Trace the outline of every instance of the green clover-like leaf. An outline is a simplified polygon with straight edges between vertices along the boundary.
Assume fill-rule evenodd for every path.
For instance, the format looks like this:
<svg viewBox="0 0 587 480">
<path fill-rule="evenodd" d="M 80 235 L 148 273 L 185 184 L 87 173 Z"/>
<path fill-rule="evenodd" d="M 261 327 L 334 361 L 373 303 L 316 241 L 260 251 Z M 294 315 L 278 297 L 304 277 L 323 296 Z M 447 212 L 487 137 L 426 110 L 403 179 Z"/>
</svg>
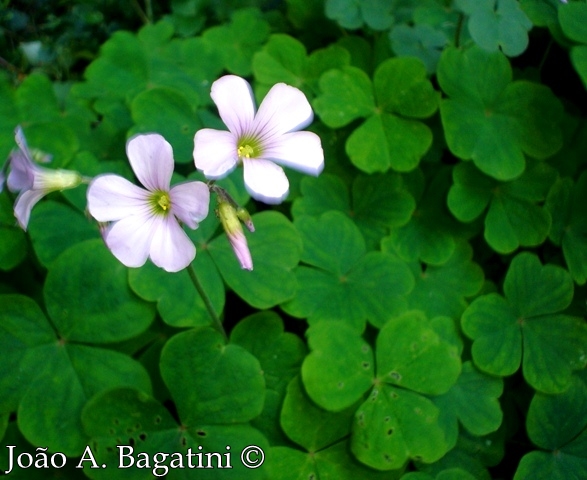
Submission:
<svg viewBox="0 0 587 480">
<path fill-rule="evenodd" d="M 19 427 L 28 441 L 35 445 L 51 445 L 54 450 L 75 456 L 81 454 L 88 440 L 81 427 L 80 414 L 86 402 L 97 393 L 118 386 L 131 386 L 149 392 L 151 388 L 148 375 L 138 362 L 121 353 L 63 340 L 58 324 L 54 320 L 51 325 L 37 304 L 30 298 L 18 295 L 3 295 L 0 301 L 0 316 L 3 320 L 0 329 L 0 345 L 5 353 L 0 384 L 1 396 L 0 412 L 12 411 L 18 406 Z M 57 423 L 60 427 L 55 429 Z"/>
<path fill-rule="evenodd" d="M 510 265 L 504 284 L 505 298 L 496 294 L 483 295 L 474 301 L 463 314 L 462 325 L 464 333 L 474 340 L 472 350 L 474 362 L 481 370 L 496 375 L 509 375 L 515 372 L 523 361 L 523 374 L 528 383 L 538 390 L 548 393 L 561 393 L 570 386 L 572 372 L 587 366 L 587 327 L 583 320 L 558 313 L 570 305 L 573 294 L 573 283 L 568 273 L 562 268 L 551 265 L 542 266 L 535 254 L 523 253 L 516 256 Z"/>
<path fill-rule="evenodd" d="M 354 164 L 360 169 L 368 173 L 380 171 L 384 172 L 391 168 L 398 171 L 409 171 L 414 169 L 432 144 L 432 134 L 429 128 L 418 120 L 433 115 L 438 106 L 438 94 L 426 76 L 426 68 L 420 60 L 410 57 L 388 59 L 380 64 L 375 72 L 372 84 L 367 74 L 355 67 L 327 71 L 320 79 L 320 87 L 322 94 L 313 102 L 316 111 L 327 125 L 335 128 L 343 126 L 356 118 L 367 117 L 365 122 L 354 131 L 346 142 L 346 150 Z"/>
<path fill-rule="evenodd" d="M 478 217 L 487 208 L 484 236 L 489 245 L 499 253 L 510 253 L 522 246 L 537 246 L 544 242 L 550 230 L 551 222 L 550 211 L 537 204 L 544 201 L 548 191 L 556 177 L 556 171 L 543 162 L 530 163 L 525 172 L 518 178 L 510 182 L 499 182 L 481 173 L 475 166 L 465 163 L 456 166 L 453 172 L 454 184 L 449 191 L 448 200 L 449 209 L 461 221 L 470 221 Z"/>
<path fill-rule="evenodd" d="M 399 174 L 389 172 L 385 174 L 368 176 L 360 175 L 354 180 L 350 194 L 340 177 L 326 174 L 316 178 L 307 177 L 302 180 L 301 187 L 302 196 L 295 200 L 292 207 L 292 212 L 295 218 L 305 215 L 319 216 L 329 210 L 338 210 L 348 215 L 357 225 L 364 236 L 369 250 L 377 248 L 383 235 L 388 232 L 389 228 L 403 225 L 408 222 L 416 204 L 412 196 L 407 190 Z"/>
<path fill-rule="evenodd" d="M 569 271 L 577 284 L 582 285 L 587 282 L 587 219 L 583 212 L 583 207 L 587 201 L 587 174 L 583 172 L 575 184 L 568 178 L 558 180 L 553 186 L 548 195 L 546 206 L 553 218 L 553 224 L 549 236 L 555 244 L 561 246 Z"/>
<path fill-rule="evenodd" d="M 562 105 L 547 87 L 522 80 L 512 81 L 511 67 L 506 57 L 499 52 L 491 53 L 475 47 L 462 51 L 449 47 L 443 52 L 438 68 L 438 79 L 441 87 L 449 97 L 441 102 L 440 112 L 448 146 L 453 154 L 465 160 L 472 159 L 477 167 L 486 174 L 503 181 L 511 180 L 517 177 L 524 171 L 525 163 L 524 153 L 538 159 L 543 159 L 557 152 L 562 147 L 562 136 L 559 123 L 562 112 Z"/>
<path fill-rule="evenodd" d="M 349 218 L 340 212 L 330 211 L 319 217 L 300 216 L 295 222 L 296 227 L 301 234 L 304 247 L 301 260 L 310 266 L 299 266 L 296 270 L 298 289 L 294 299 L 280 306 L 289 314 L 301 318 L 308 318 L 310 325 L 325 320 L 335 320 L 362 331 L 367 320 L 375 325 L 381 325 L 394 314 L 405 310 L 405 296 L 413 287 L 413 278 L 405 263 L 381 252 L 366 252 L 365 242 L 359 230 Z M 385 291 L 385 297 L 379 294 Z"/>
<path fill-rule="evenodd" d="M 563 32 L 566 36 L 581 44 L 572 47 L 570 52 L 571 60 L 575 69 L 586 86 L 587 86 L 587 30 L 586 26 L 587 18 L 587 7 L 584 3 L 576 2 L 572 2 L 569 4 L 561 5 L 558 11 L 558 18 Z"/>
<path fill-rule="evenodd" d="M 528 32 L 532 28 L 532 23 L 521 8 L 517 0 L 457 0 L 456 7 L 469 15 L 468 24 L 468 29 L 472 38 L 476 44 L 488 51 L 496 51 L 499 47 L 507 56 L 517 56 L 525 51 L 529 43 Z"/>
<path fill-rule="evenodd" d="M 585 375 L 574 377 L 568 390 L 560 395 L 546 395 L 537 391 L 531 402 L 526 423 L 528 434 L 533 443 L 544 450 L 530 452 L 523 457 L 518 466 L 514 479 L 519 480 L 527 478 L 550 479 L 583 478 L 587 473 L 587 457 L 585 453 L 587 445 L 587 387 L 585 383 Z"/>
</svg>

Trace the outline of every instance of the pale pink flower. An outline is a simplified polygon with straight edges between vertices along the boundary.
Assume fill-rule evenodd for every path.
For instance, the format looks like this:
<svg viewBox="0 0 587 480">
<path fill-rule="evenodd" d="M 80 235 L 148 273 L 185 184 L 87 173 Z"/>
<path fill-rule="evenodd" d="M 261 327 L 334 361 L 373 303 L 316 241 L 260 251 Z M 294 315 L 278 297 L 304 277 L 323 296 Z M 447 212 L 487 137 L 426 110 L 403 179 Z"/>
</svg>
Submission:
<svg viewBox="0 0 587 480">
<path fill-rule="evenodd" d="M 239 164 L 243 164 L 245 186 L 253 198 L 272 204 L 280 203 L 288 194 L 289 182 L 280 164 L 313 175 L 318 175 L 324 168 L 324 157 L 319 136 L 311 132 L 301 130 L 313 120 L 313 113 L 309 102 L 299 89 L 282 83 L 274 85 L 263 100 L 257 112 L 251 87 L 244 79 L 230 74 L 213 82 L 211 96 L 217 107 L 221 118 L 230 131 L 207 129 L 198 130 L 194 139 L 194 159 L 196 167 L 209 179 L 218 179 L 227 175 Z"/>
<path fill-rule="evenodd" d="M 176 272 L 188 266 L 196 256 L 195 247 L 181 226 L 179 221 L 194 230 L 208 214 L 209 202 L 209 189 L 203 182 L 195 181 L 184 182 L 169 188 L 174 166 L 172 146 L 160 134 L 139 134 L 128 140 L 126 150 L 131 166 L 137 178 L 146 190 L 117 175 L 107 174 L 96 177 L 90 184 L 87 194 L 89 212 L 99 222 L 113 222 L 102 229 L 105 243 L 119 261 L 129 267 L 141 267 L 149 257 L 154 264 L 170 272 Z"/>
<path fill-rule="evenodd" d="M 19 193 L 14 206 L 14 214 L 21 228 L 26 230 L 28 225 L 32 208 L 41 198 L 51 192 L 77 187 L 82 182 L 83 178 L 78 172 L 61 169 L 54 169 L 42 167 L 34 163 L 21 127 L 17 127 L 15 131 L 15 139 L 19 148 L 12 153 L 9 162 L 10 170 L 7 180 L 7 186 L 10 191 Z"/>
</svg>

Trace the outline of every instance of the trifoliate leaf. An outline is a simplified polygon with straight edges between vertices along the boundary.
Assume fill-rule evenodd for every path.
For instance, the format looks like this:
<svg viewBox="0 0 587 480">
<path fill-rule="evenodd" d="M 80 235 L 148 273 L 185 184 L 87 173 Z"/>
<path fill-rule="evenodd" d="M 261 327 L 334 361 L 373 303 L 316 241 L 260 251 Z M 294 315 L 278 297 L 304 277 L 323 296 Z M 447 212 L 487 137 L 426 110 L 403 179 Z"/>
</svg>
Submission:
<svg viewBox="0 0 587 480">
<path fill-rule="evenodd" d="M 442 100 L 440 108 L 441 117 L 448 146 L 453 154 L 465 160 L 471 159 L 481 171 L 499 180 L 506 181 L 518 177 L 525 169 L 524 153 L 538 159 L 543 159 L 557 152 L 562 147 L 562 136 L 559 123 L 562 112 L 561 104 L 547 87 L 522 80 L 512 82 L 511 67 L 505 56 L 499 52 L 489 53 L 479 48 L 472 48 L 464 51 L 448 48 L 443 52 L 438 68 L 438 78 L 440 85 L 449 98 Z"/>
<path fill-rule="evenodd" d="M 203 126 L 196 115 L 197 104 L 191 102 L 179 91 L 169 88 L 160 87 L 146 90 L 135 97 L 131 104 L 132 118 L 136 124 L 128 134 L 157 132 L 164 136 L 173 146 L 174 159 L 176 163 L 184 163 L 193 162 L 193 141 L 194 133 Z"/>
<path fill-rule="evenodd" d="M 392 14 L 392 4 L 383 3 L 376 0 L 327 0 L 325 6 L 325 12 L 327 17 L 337 22 L 342 27 L 348 29 L 356 29 L 360 28 L 365 24 L 376 30 L 386 30 L 392 25 L 394 18 Z"/>
<path fill-rule="evenodd" d="M 355 330 L 345 325 L 333 322 L 324 321 L 310 327 L 307 333 L 308 341 L 311 352 L 304 361 L 301 370 L 303 382 L 306 390 L 311 399 L 320 406 L 330 411 L 341 411 L 349 407 L 359 400 L 372 384 L 375 369 L 373 352 L 369 344 L 363 340 Z"/>
<path fill-rule="evenodd" d="M 301 235 L 304 246 L 302 261 L 317 268 L 299 266 L 296 271 L 298 289 L 294 299 L 280 306 L 289 314 L 301 318 L 307 318 L 310 324 L 326 320 L 333 320 L 351 326 L 360 332 L 364 329 L 367 320 L 377 326 L 384 324 L 390 317 L 405 310 L 405 296 L 413 287 L 413 279 L 406 265 L 402 262 L 380 252 L 366 252 L 366 246 L 360 231 L 350 219 L 340 212 L 331 211 L 315 218 L 304 216 L 296 219 L 295 225 Z M 380 295 L 381 290 L 385 292 L 385 297 Z"/>
<path fill-rule="evenodd" d="M 210 328 L 201 328 L 186 331 L 173 336 L 165 345 L 161 354 L 161 374 L 176 403 L 179 415 L 183 422 L 193 428 L 199 427 L 206 433 L 206 426 L 214 426 L 247 422 L 261 413 L 265 394 L 265 383 L 262 370 L 257 359 L 242 347 L 232 344 L 226 345 L 220 334 Z"/>
<path fill-rule="evenodd" d="M 338 210 L 348 215 L 357 225 L 365 238 L 369 250 L 378 248 L 381 238 L 388 232 L 389 228 L 403 225 L 408 222 L 415 207 L 415 202 L 412 196 L 407 190 L 399 174 L 389 172 L 381 175 L 360 175 L 354 180 L 350 194 L 340 177 L 326 174 L 316 178 L 312 177 L 306 177 L 302 180 L 301 187 L 302 196 L 295 200 L 292 207 L 292 212 L 295 218 L 305 215 L 319 216 L 329 210 Z"/>
<path fill-rule="evenodd" d="M 55 450 L 74 456 L 80 455 L 88 440 L 82 430 L 80 420 L 81 410 L 89 398 L 102 391 L 119 386 L 132 386 L 147 392 L 151 389 L 148 375 L 139 363 L 120 353 L 73 342 L 64 342 L 58 325 L 54 320 L 51 325 L 36 303 L 28 297 L 17 295 L 5 295 L 0 300 L 0 317 L 4 320 L 0 332 L 0 344 L 5 355 L 2 364 L 2 411 L 12 411 L 18 402 L 18 419 L 19 427 L 28 441 L 34 445 L 54 445 Z M 55 421 L 60 425 L 60 429 L 54 429 Z M 65 390 L 62 385 L 69 385 Z"/>
<path fill-rule="evenodd" d="M 418 169 L 411 179 L 414 185 L 412 193 L 416 199 L 417 205 L 409 222 L 404 226 L 392 229 L 391 234 L 382 240 L 382 250 L 397 255 L 406 262 L 421 261 L 430 265 L 442 265 L 450 258 L 456 247 L 455 239 L 459 231 L 460 226 L 452 219 L 445 207 L 446 197 L 446 178 L 449 172 L 442 169 L 426 186 L 421 173 Z"/>
<path fill-rule="evenodd" d="M 35 252 L 40 262 L 47 267 L 63 252 L 68 248 L 82 241 L 96 238 L 100 238 L 99 229 L 84 216 L 65 204 L 47 200 L 39 204 L 33 209 L 28 227 Z"/>
<path fill-rule="evenodd" d="M 94 239 L 78 243 L 66 250 L 51 263 L 44 286 L 44 297 L 48 313 L 63 339 L 69 341 L 100 343 L 114 342 L 128 339 L 145 331 L 155 317 L 153 305 L 140 299 L 129 289 L 127 280 L 128 270 L 108 250 L 101 239 Z"/>
<path fill-rule="evenodd" d="M 524 52 L 528 45 L 528 31 L 532 28 L 532 23 L 521 8 L 517 0 L 457 0 L 456 7 L 469 15 L 468 24 L 469 33 L 476 44 L 488 51 L 493 52 L 500 48 L 507 56 L 517 56 Z"/>
<path fill-rule="evenodd" d="M 340 440 L 349 434 L 353 415 L 355 410 L 352 406 L 339 412 L 330 412 L 319 407 L 310 400 L 299 377 L 295 377 L 288 386 L 282 409 L 280 422 L 282 427 L 289 438 L 310 452 L 318 451 Z"/>
<path fill-rule="evenodd" d="M 246 76 L 251 73 L 251 61 L 254 54 L 266 39 L 269 33 L 269 25 L 262 17 L 261 12 L 255 8 L 236 10 L 232 16 L 230 23 L 211 27 L 204 32 L 202 36 L 204 41 L 219 52 L 225 67 L 229 72 L 237 75 Z"/>
<path fill-rule="evenodd" d="M 587 282 L 587 240 L 587 219 L 582 211 L 587 201 L 587 174 L 583 172 L 574 186 L 571 179 L 567 178 L 556 181 L 548 195 L 546 206 L 553 218 L 553 223 L 549 237 L 557 245 L 562 246 L 564 257 L 572 277 L 577 284 L 582 285 Z"/>
<path fill-rule="evenodd" d="M 519 480 L 527 478 L 550 479 L 583 478 L 587 473 L 587 456 L 585 455 L 587 443 L 587 388 L 584 382 L 576 375 L 572 380 L 570 387 L 566 392 L 558 395 L 547 395 L 537 392 L 531 402 L 526 423 L 528 434 L 533 443 L 548 451 L 534 451 L 527 454 L 520 461 L 514 479 Z"/>
<path fill-rule="evenodd" d="M 27 253 L 25 232 L 16 224 L 13 209 L 13 205 L 6 192 L 0 192 L 0 270 L 9 270 L 15 267 L 25 258 Z"/>
<path fill-rule="evenodd" d="M 295 228 L 283 214 L 273 211 L 266 211 L 252 216 L 255 227 L 255 233 L 246 233 L 248 244 L 253 261 L 253 271 L 242 269 L 224 233 L 210 242 L 207 248 L 213 260 L 226 283 L 249 304 L 257 308 L 266 309 L 288 300 L 294 296 L 297 283 L 293 269 L 299 262 L 302 246 L 300 237 Z M 279 284 L 280 288 L 276 290 L 275 286 Z"/>
<path fill-rule="evenodd" d="M 448 42 L 448 39 L 444 33 L 434 28 L 430 25 L 425 24 L 411 26 L 403 24 L 397 26 L 390 30 L 389 36 L 392 50 L 399 56 L 414 57 L 418 58 L 424 63 L 428 74 L 434 73 L 441 54 L 442 50 Z"/>
<path fill-rule="evenodd" d="M 472 165 L 464 163 L 456 166 L 453 172 L 454 184 L 449 191 L 448 200 L 449 209 L 460 221 L 470 221 L 476 218 L 489 206 L 485 220 L 485 239 L 492 248 L 500 253 L 511 253 L 520 246 L 536 246 L 544 242 L 550 229 L 551 217 L 548 210 L 537 204 L 544 200 L 549 189 L 556 177 L 556 171 L 543 162 L 529 164 L 523 175 L 510 182 L 499 182 L 485 175 Z"/>
<path fill-rule="evenodd" d="M 416 458 L 427 463 L 434 462 L 443 456 L 447 450 L 443 432 L 438 423 L 439 410 L 429 399 L 407 390 L 383 384 L 374 387 L 369 397 L 357 410 L 352 432 L 351 449 L 358 459 L 367 465 L 380 470 L 389 470 L 401 468 L 409 458 Z"/>
<path fill-rule="evenodd" d="M 307 352 L 307 348 L 298 336 L 288 332 L 284 332 L 284 324 L 280 317 L 275 312 L 267 311 L 258 313 L 248 316 L 241 321 L 231 330 L 230 339 L 231 343 L 244 347 L 258 359 L 264 374 L 266 385 L 266 394 L 264 407 L 261 415 L 252 421 L 252 425 L 263 433 L 272 444 L 282 444 L 287 441 L 282 430 L 279 425 L 280 414 L 289 381 L 299 374 L 301 364 Z"/>
<path fill-rule="evenodd" d="M 390 320 L 382 327 L 377 338 L 376 350 L 377 370 L 377 377 L 379 381 L 411 390 L 420 393 L 431 395 L 445 394 L 456 381 L 461 371 L 461 364 L 457 348 L 442 339 L 432 328 L 425 315 L 418 311 L 412 311 Z M 435 366 L 432 371 L 429 367 L 432 362 Z"/>
<path fill-rule="evenodd" d="M 527 382 L 538 390 L 547 393 L 561 393 L 570 386 L 572 372 L 587 366 L 587 326 L 583 320 L 558 313 L 569 306 L 573 295 L 573 283 L 568 273 L 562 268 L 551 265 L 542 266 L 535 254 L 523 253 L 516 256 L 510 265 L 504 284 L 505 298 L 496 294 L 483 295 L 475 300 L 464 313 L 461 321 L 464 333 L 474 340 L 472 350 L 474 363 L 483 371 L 500 376 L 513 374 L 523 362 L 523 373 Z"/>
<path fill-rule="evenodd" d="M 423 311 L 430 317 L 437 315 L 444 315 L 456 319 L 460 318 L 467 305 L 465 298 L 474 296 L 482 289 L 484 277 L 481 267 L 472 261 L 473 251 L 469 244 L 463 241 L 458 241 L 451 257 L 441 266 L 428 265 L 421 269 L 420 263 L 414 264 L 413 268 L 415 280 L 415 287 L 408 296 L 408 303 L 411 308 Z"/>
<path fill-rule="evenodd" d="M 459 421 L 470 433 L 480 436 L 496 431 L 502 423 L 503 414 L 498 399 L 503 391 L 503 379 L 484 374 L 475 368 L 469 360 L 463 364 L 462 371 L 457 381 L 448 392 L 432 399 L 436 406 L 440 409 L 442 422 L 445 426 L 447 441 L 452 444 L 456 444 L 459 431 Z"/>
</svg>

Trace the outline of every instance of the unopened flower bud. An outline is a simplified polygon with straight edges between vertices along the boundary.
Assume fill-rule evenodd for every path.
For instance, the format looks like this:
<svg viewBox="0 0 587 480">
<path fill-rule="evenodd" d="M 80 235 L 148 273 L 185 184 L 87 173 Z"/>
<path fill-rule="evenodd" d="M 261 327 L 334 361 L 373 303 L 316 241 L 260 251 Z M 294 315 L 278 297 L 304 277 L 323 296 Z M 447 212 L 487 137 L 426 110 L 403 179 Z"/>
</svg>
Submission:
<svg viewBox="0 0 587 480">
<path fill-rule="evenodd" d="M 217 210 L 217 214 L 222 224 L 234 252 L 243 269 L 252 270 L 253 264 L 247 241 L 242 228 L 241 221 L 235 208 L 229 203 L 222 200 L 220 196 Z M 252 226 L 252 222 L 249 218 L 250 225 Z"/>
</svg>

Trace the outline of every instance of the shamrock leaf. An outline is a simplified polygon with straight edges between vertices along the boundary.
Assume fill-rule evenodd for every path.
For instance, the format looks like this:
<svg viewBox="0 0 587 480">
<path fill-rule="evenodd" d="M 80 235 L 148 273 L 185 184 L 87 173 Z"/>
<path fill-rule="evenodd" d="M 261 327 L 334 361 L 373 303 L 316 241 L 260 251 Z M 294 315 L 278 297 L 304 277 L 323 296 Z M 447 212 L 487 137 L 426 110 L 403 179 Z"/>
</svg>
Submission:
<svg viewBox="0 0 587 480">
<path fill-rule="evenodd" d="M 354 480 L 359 478 L 363 480 L 398 480 L 404 470 L 400 469 L 393 471 L 377 471 L 362 464 L 349 452 L 348 441 L 341 441 L 319 451 L 304 452 L 288 447 L 274 447 L 270 449 L 269 477 L 276 480 L 292 480 L 305 479 L 326 480 L 330 479 L 345 480 Z"/>
<path fill-rule="evenodd" d="M 237 324 L 231 332 L 230 337 L 231 343 L 244 347 L 258 359 L 264 374 L 266 385 L 266 390 L 264 408 L 260 416 L 252 421 L 252 425 L 257 428 L 274 444 L 280 444 L 287 443 L 282 430 L 279 426 L 280 413 L 289 381 L 297 375 L 306 352 L 306 347 L 298 336 L 288 332 L 284 332 L 284 323 L 276 313 L 268 311 L 254 314 L 245 318 Z"/>
<path fill-rule="evenodd" d="M 13 411 L 18 407 L 19 428 L 32 445 L 51 445 L 51 449 L 73 456 L 80 455 L 87 443 L 87 438 L 81 429 L 80 416 L 83 407 L 93 395 L 111 388 L 121 386 L 130 386 L 149 392 L 151 388 L 148 375 L 139 363 L 127 356 L 117 352 L 71 341 L 68 337 L 70 328 L 62 319 L 52 318 L 51 324 L 36 303 L 28 297 L 17 295 L 4 295 L 0 300 L 0 316 L 3 320 L 0 329 L 0 345 L 4 354 L 0 378 L 0 412 Z M 101 332 L 107 327 L 112 327 L 119 319 L 97 328 L 97 322 L 90 316 L 87 320 L 93 327 L 94 338 L 111 339 L 112 335 Z M 53 428 L 57 422 L 59 429 Z M 74 271 L 73 277 L 79 279 Z"/>
<path fill-rule="evenodd" d="M 420 60 L 409 57 L 389 59 L 381 63 L 375 72 L 373 83 L 364 72 L 356 67 L 329 70 L 320 77 L 320 89 L 323 93 L 314 100 L 314 108 L 323 121 L 329 126 L 335 128 L 343 126 L 355 119 L 366 117 L 366 121 L 351 134 L 346 143 L 346 150 L 352 162 L 360 169 L 368 173 L 380 171 L 384 172 L 391 168 L 398 171 L 409 171 L 415 168 L 432 143 L 432 134 L 428 126 L 417 120 L 431 116 L 436 111 L 438 104 L 438 94 L 426 76 L 426 69 Z"/>
<path fill-rule="evenodd" d="M 104 343 L 121 341 L 135 336 L 148 328 L 155 316 L 153 305 L 142 300 L 129 290 L 127 281 L 128 269 L 114 258 L 101 239 L 95 239 L 78 243 L 66 250 L 51 263 L 44 286 L 44 297 L 47 311 L 53 323 L 58 330 L 62 339 L 69 341 Z"/>
<path fill-rule="evenodd" d="M 319 217 L 311 217 L 305 216 L 297 218 L 294 223 L 301 235 L 304 247 L 301 260 L 311 266 L 300 266 L 295 270 L 299 288 L 293 299 L 281 305 L 282 309 L 291 315 L 301 318 L 307 318 L 310 324 L 325 320 L 337 320 L 345 323 L 360 331 L 364 330 L 366 319 L 375 325 L 381 325 L 395 313 L 399 313 L 405 309 L 404 295 L 413 288 L 413 277 L 404 263 L 380 252 L 367 252 L 364 240 L 359 230 L 351 220 L 340 212 L 330 211 Z M 387 293 L 383 297 L 379 294 L 382 290 Z"/>
<path fill-rule="evenodd" d="M 82 241 L 100 237 L 98 229 L 92 224 L 80 213 L 63 203 L 47 200 L 39 204 L 33 209 L 28 227 L 35 252 L 39 260 L 44 266 L 49 266 L 64 250 Z"/>
<path fill-rule="evenodd" d="M 448 196 L 448 206 L 452 213 L 461 221 L 466 222 L 477 218 L 486 209 L 484 237 L 490 246 L 499 253 L 510 253 L 522 246 L 535 246 L 543 243 L 549 232 L 551 224 L 551 216 L 548 210 L 536 203 L 544 201 L 551 185 L 556 176 L 556 171 L 543 162 L 532 162 L 518 179 L 508 182 L 500 182 L 485 175 L 472 165 L 465 163 L 456 166 L 453 171 L 453 183 Z"/>
<path fill-rule="evenodd" d="M 571 275 L 577 284 L 582 285 L 587 282 L 587 240 L 587 220 L 583 212 L 583 207 L 587 201 L 587 174 L 583 172 L 575 185 L 570 178 L 560 179 L 553 185 L 546 202 L 546 208 L 550 211 L 553 218 L 553 223 L 549 237 L 556 245 L 562 246 L 563 254 Z"/>
<path fill-rule="evenodd" d="M 389 172 L 385 174 L 367 176 L 362 174 L 356 177 L 349 191 L 339 176 L 324 174 L 317 178 L 305 177 L 301 183 L 301 197 L 296 198 L 292 207 L 292 213 L 295 218 L 305 215 L 318 216 L 330 210 L 337 210 L 343 212 L 353 220 L 361 231 L 370 250 L 378 247 L 382 236 L 388 233 L 390 227 L 398 227 L 408 222 L 415 207 L 413 196 L 408 192 L 400 175 L 396 173 Z"/>
<path fill-rule="evenodd" d="M 573 370 L 584 368 L 587 363 L 587 326 L 583 320 L 559 313 L 571 304 L 573 293 L 573 281 L 564 269 L 551 265 L 542 266 L 535 254 L 523 253 L 516 256 L 511 263 L 504 284 L 504 297 L 493 293 L 477 298 L 464 313 L 461 320 L 464 333 L 474 340 L 472 348 L 473 360 L 480 369 L 491 374 L 503 376 L 513 374 L 523 361 L 523 374 L 527 382 L 537 390 L 547 393 L 559 393 L 565 391 L 570 385 Z"/>
<path fill-rule="evenodd" d="M 581 44 L 573 46 L 570 51 L 571 60 L 575 69 L 586 86 L 587 85 L 587 5 L 583 3 L 573 2 L 569 4 L 561 5 L 558 11 L 558 17 L 563 33 L 572 40 Z"/>
<path fill-rule="evenodd" d="M 477 370 L 470 361 L 463 363 L 462 371 L 457 381 L 448 392 L 432 399 L 436 406 L 440 409 L 442 422 L 445 426 L 446 437 L 449 444 L 456 444 L 459 432 L 459 422 L 473 435 L 481 436 L 496 431 L 502 423 L 503 414 L 498 399 L 503 391 L 503 383 L 502 379 L 487 375 Z"/>
<path fill-rule="evenodd" d="M 562 147 L 562 136 L 559 124 L 563 106 L 547 87 L 522 80 L 512 81 L 511 67 L 506 57 L 499 52 L 489 53 L 476 47 L 464 51 L 448 48 L 443 52 L 438 68 L 438 79 L 443 91 L 450 97 L 441 101 L 440 112 L 447 143 L 452 153 L 463 160 L 472 159 L 477 167 L 486 174 L 503 181 L 511 180 L 523 173 L 525 166 L 524 153 L 538 159 L 543 159 L 557 152 Z"/>
<path fill-rule="evenodd" d="M 409 458 L 419 457 L 427 463 L 437 460 L 448 451 L 443 431 L 438 422 L 439 410 L 425 394 L 435 395 L 447 392 L 458 378 L 461 366 L 457 348 L 436 331 L 444 322 L 429 322 L 421 312 L 414 311 L 391 319 L 381 328 L 376 343 L 376 376 L 373 367 L 373 354 L 369 345 L 352 329 L 325 321 L 311 327 L 307 333 L 311 352 L 302 365 L 302 378 L 308 394 L 319 405 L 329 410 L 338 411 L 349 407 L 363 397 L 371 386 L 371 392 L 355 413 L 350 448 L 360 461 L 379 470 L 389 470 L 401 468 Z M 433 373 L 428 366 L 434 360 L 435 368 Z"/>
<path fill-rule="evenodd" d="M 463 226 L 452 219 L 445 206 L 446 198 L 446 183 L 449 170 L 441 169 L 429 182 L 425 183 L 422 172 L 418 170 L 409 178 L 410 189 L 416 200 L 417 206 L 409 222 L 401 227 L 392 229 L 391 234 L 382 240 L 382 250 L 396 255 L 407 262 L 420 261 L 430 265 L 442 265 L 452 256 L 456 246 L 456 238 L 462 234 Z"/>
<path fill-rule="evenodd" d="M 261 46 L 269 34 L 269 25 L 262 17 L 261 12 L 255 8 L 237 9 L 233 14 L 230 22 L 223 25 L 214 26 L 206 30 L 202 36 L 204 42 L 217 51 L 220 55 L 226 70 L 237 75 L 246 76 L 251 73 L 251 60 L 254 54 Z"/>
<path fill-rule="evenodd" d="M 521 8 L 518 1 L 514 0 L 457 0 L 455 6 L 469 16 L 468 23 L 468 29 L 472 38 L 476 44 L 488 51 L 492 52 L 501 48 L 504 53 L 509 56 L 517 56 L 524 52 L 528 45 L 528 31 L 532 28 L 532 23 Z"/>
<path fill-rule="evenodd" d="M 561 394 L 553 396 L 537 392 L 530 403 L 526 424 L 528 434 L 533 443 L 544 450 L 530 452 L 523 457 L 518 466 L 514 479 L 519 480 L 525 478 L 550 479 L 582 478 L 587 475 L 587 457 L 585 453 L 587 444 L 587 388 L 584 374 L 580 376 L 574 376 L 567 391 Z"/>
<path fill-rule="evenodd" d="M 26 256 L 27 252 L 25 232 L 16 224 L 13 211 L 13 206 L 6 192 L 0 192 L 0 270 L 10 270 L 19 264 Z"/>
<path fill-rule="evenodd" d="M 418 58 L 424 63 L 429 74 L 435 73 L 437 64 L 440 58 L 442 50 L 448 42 L 447 36 L 441 31 L 428 24 L 422 24 L 410 26 L 405 24 L 397 26 L 390 30 L 389 35 L 392 50 L 399 56 L 410 56 Z"/>
<path fill-rule="evenodd" d="M 308 56 L 305 46 L 298 40 L 286 34 L 272 34 L 263 48 L 254 54 L 252 64 L 253 72 L 257 80 L 256 91 L 262 90 L 263 95 L 258 95 L 261 99 L 274 84 L 282 82 L 300 89 L 310 98 L 314 96 L 318 88 L 318 81 L 321 74 L 328 70 L 335 68 L 340 68 L 349 64 L 351 55 L 344 49 L 335 45 L 323 49 L 317 50 Z"/>
<path fill-rule="evenodd" d="M 293 270 L 299 262 L 302 247 L 299 235 L 294 227 L 283 214 L 273 211 L 267 211 L 251 216 L 255 227 L 255 232 L 247 235 L 249 248 L 253 259 L 254 269 L 250 271 L 241 268 L 227 239 L 226 235 L 222 234 L 207 244 L 205 248 L 208 252 L 226 283 L 245 301 L 256 308 L 267 309 L 294 297 L 296 286 L 296 277 Z M 275 285 L 280 285 L 279 289 L 275 289 Z"/>
<path fill-rule="evenodd" d="M 453 253 L 445 263 L 439 266 L 427 265 L 423 269 L 418 262 L 412 265 L 415 281 L 415 286 L 408 296 L 408 303 L 410 308 L 421 310 L 429 316 L 438 315 L 445 315 L 455 319 L 459 318 L 468 305 L 465 298 L 475 295 L 482 289 L 484 276 L 482 270 L 476 263 L 472 262 L 473 251 L 469 244 L 459 240 Z"/>
<path fill-rule="evenodd" d="M 326 0 L 325 9 L 326 16 L 331 19 L 336 21 L 342 27 L 346 29 L 356 29 L 360 28 L 365 24 L 376 30 L 387 30 L 393 23 L 394 18 L 392 14 L 392 4 L 383 3 L 376 0 Z"/>
</svg>

